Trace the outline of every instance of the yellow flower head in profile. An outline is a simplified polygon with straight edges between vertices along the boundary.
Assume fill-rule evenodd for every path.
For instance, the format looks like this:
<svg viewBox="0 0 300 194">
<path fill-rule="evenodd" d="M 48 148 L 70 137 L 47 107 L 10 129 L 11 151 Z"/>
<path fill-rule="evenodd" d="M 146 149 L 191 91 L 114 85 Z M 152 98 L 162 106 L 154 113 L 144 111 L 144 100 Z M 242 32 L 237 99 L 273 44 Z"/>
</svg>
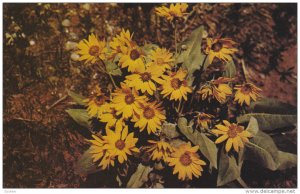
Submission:
<svg viewBox="0 0 300 194">
<path fill-rule="evenodd" d="M 138 127 L 142 132 L 147 126 L 147 131 L 149 135 L 151 132 L 154 133 L 159 129 L 161 129 L 162 123 L 162 122 L 166 120 L 165 114 L 164 114 L 160 104 L 156 104 L 155 100 L 154 102 L 150 102 L 142 104 L 140 104 L 141 110 L 140 114 L 138 115 L 134 115 L 134 116 L 131 121 L 136 123 L 135 124 L 134 127 Z"/>
<path fill-rule="evenodd" d="M 86 39 L 80 41 L 78 45 L 77 46 L 79 50 L 77 53 L 82 56 L 77 60 L 81 61 L 85 60 L 85 63 L 91 62 L 93 65 L 98 59 L 104 60 L 106 55 L 107 50 L 105 41 L 99 41 L 95 35 L 94 34 L 90 34 L 87 41 Z"/>
<path fill-rule="evenodd" d="M 239 50 L 233 47 L 237 44 L 229 38 L 214 38 L 216 39 L 211 38 L 207 38 L 206 40 L 207 46 L 205 50 L 205 52 L 208 56 L 209 63 L 210 65 L 213 61 L 213 60 L 215 57 L 219 59 L 224 62 L 228 62 L 233 60 L 232 59 L 231 55 L 238 51 Z"/>
<path fill-rule="evenodd" d="M 152 95 L 155 93 L 153 92 L 157 90 L 155 83 L 155 82 L 159 82 L 163 81 L 159 78 L 161 76 L 163 72 L 156 68 L 150 67 L 148 67 L 148 68 L 142 71 L 126 76 L 126 78 L 125 83 L 130 87 L 132 87 L 136 89 L 136 90 L 140 90 L 143 93 L 147 92 L 148 94 Z"/>
<path fill-rule="evenodd" d="M 151 49 L 150 54 L 148 57 L 152 60 L 146 65 L 155 68 L 160 69 L 160 71 L 165 72 L 165 70 L 170 69 L 171 69 L 172 66 L 171 65 L 174 61 L 173 56 L 174 55 L 167 50 L 168 49 L 162 48 L 158 48 L 154 50 L 152 50 Z"/>
<path fill-rule="evenodd" d="M 210 114 L 202 113 L 198 113 L 196 116 L 196 122 L 197 126 L 198 126 L 205 129 L 209 129 L 209 125 L 211 124 L 212 120 L 213 117 L 214 119 L 214 116 Z"/>
<path fill-rule="evenodd" d="M 188 143 L 180 145 L 178 148 L 174 148 L 174 150 L 168 160 L 169 162 L 169 166 L 174 166 L 173 173 L 174 174 L 178 173 L 178 179 L 181 180 L 186 180 L 184 179 L 192 180 L 193 175 L 198 178 L 202 175 L 203 168 L 201 167 L 206 164 L 203 160 L 202 161 L 197 153 L 199 146 L 196 146 L 192 147 L 190 142 L 188 142 Z"/>
<path fill-rule="evenodd" d="M 136 148 L 136 144 L 138 140 L 137 138 L 134 138 L 134 133 L 129 133 L 128 135 L 128 126 L 125 126 L 123 130 L 113 131 L 109 129 L 106 129 L 106 136 L 102 136 L 106 144 L 102 147 L 105 149 L 109 152 L 109 154 L 117 157 L 119 162 L 121 164 L 125 161 L 127 161 L 127 155 L 132 155 L 133 152 L 139 152 L 139 148 Z"/>
<path fill-rule="evenodd" d="M 262 90 L 254 85 L 255 84 L 247 83 L 241 85 L 237 85 L 233 88 L 237 90 L 236 92 L 234 101 L 238 101 L 238 102 L 242 107 L 243 103 L 246 103 L 249 107 L 251 99 L 254 101 L 255 101 L 258 99 L 256 98 L 260 96 L 260 93 Z"/>
<path fill-rule="evenodd" d="M 108 110 L 105 112 L 102 113 L 104 114 L 99 115 L 99 120 L 104 123 L 106 123 L 106 127 L 110 128 L 115 127 L 115 130 L 120 130 L 125 124 L 125 122 L 121 115 L 117 115 L 117 113 L 116 109 L 115 109 L 113 104 L 109 104 Z"/>
<path fill-rule="evenodd" d="M 187 71 L 181 68 L 176 72 L 171 72 L 167 75 L 162 75 L 163 82 L 160 82 L 162 91 L 161 92 L 164 96 L 163 95 L 164 98 L 170 95 L 170 100 L 175 100 L 175 101 L 180 100 L 183 98 L 185 100 L 187 100 L 187 95 L 188 93 L 192 93 L 192 89 L 187 84 L 186 78 L 187 74 Z"/>
<path fill-rule="evenodd" d="M 244 143 L 249 141 L 248 138 L 252 137 L 251 133 L 245 130 L 243 126 L 240 126 L 234 123 L 229 123 L 228 121 L 224 120 L 223 121 L 223 122 L 225 125 L 218 124 L 220 125 L 216 125 L 217 130 L 216 128 L 210 131 L 217 135 L 221 135 L 220 137 L 216 139 L 215 143 L 217 144 L 221 143 L 226 140 L 227 140 L 225 147 L 225 149 L 228 153 L 229 152 L 233 145 L 234 150 L 237 152 L 239 151 L 239 148 L 243 148 L 244 147 Z"/>
<path fill-rule="evenodd" d="M 174 6 L 173 2 L 168 9 L 166 6 L 162 6 L 155 9 L 157 15 L 162 16 L 160 17 L 165 17 L 167 20 L 171 21 L 175 18 L 180 18 L 187 14 L 186 11 L 188 7 L 188 4 L 186 3 L 176 3 Z"/>
<path fill-rule="evenodd" d="M 122 83 L 121 84 L 121 88 L 117 88 L 113 94 L 113 98 L 112 100 L 113 106 L 117 112 L 117 116 L 118 115 L 122 114 L 123 119 L 127 119 L 135 114 L 139 114 L 141 110 L 140 104 L 144 104 L 147 99 L 145 96 L 139 96 L 137 91 L 135 89 L 129 88 L 126 84 Z"/>
<path fill-rule="evenodd" d="M 100 87 L 96 86 L 95 91 L 93 96 L 87 99 L 83 100 L 83 101 L 88 103 L 87 111 L 89 116 L 92 117 L 97 117 L 107 111 L 109 107 L 107 101 L 109 98 L 103 93 L 102 92 Z"/>
<path fill-rule="evenodd" d="M 108 150 L 104 149 L 105 142 L 103 139 L 103 138 L 92 135 L 93 139 L 94 140 L 87 140 L 92 144 L 89 150 L 89 152 L 92 156 L 93 162 L 97 162 L 100 160 L 99 166 L 104 170 L 104 169 L 109 168 L 110 164 L 112 166 L 114 166 L 114 156 L 110 155 L 107 151 Z"/>
<path fill-rule="evenodd" d="M 121 33 L 115 37 L 113 39 L 109 44 L 111 49 L 111 58 L 114 58 L 116 55 L 121 54 L 126 54 L 127 51 L 129 46 L 131 45 L 132 39 L 132 35 L 134 34 L 130 34 L 130 32 L 131 31 L 122 29 Z"/>
<path fill-rule="evenodd" d="M 203 100 L 207 99 L 210 101 L 211 98 L 214 98 L 222 104 L 224 104 L 226 101 L 227 96 L 228 96 L 232 95 L 232 91 L 231 87 L 226 83 L 232 80 L 229 78 L 221 77 L 216 80 L 212 81 L 209 83 L 201 87 L 201 89 L 196 93 L 200 94 L 201 99 Z"/>
<path fill-rule="evenodd" d="M 167 142 L 160 140 L 161 141 L 148 140 L 148 141 L 151 145 L 149 147 L 146 152 L 151 153 L 150 156 L 153 161 L 158 161 L 162 160 L 166 162 L 173 150 L 172 146 Z"/>
<path fill-rule="evenodd" d="M 128 68 L 128 72 L 137 72 L 144 71 L 145 69 L 145 65 L 144 61 L 145 55 L 141 48 L 136 45 L 133 41 L 129 47 L 124 49 L 124 54 L 122 54 L 119 61 L 119 65 L 123 68 Z"/>
</svg>

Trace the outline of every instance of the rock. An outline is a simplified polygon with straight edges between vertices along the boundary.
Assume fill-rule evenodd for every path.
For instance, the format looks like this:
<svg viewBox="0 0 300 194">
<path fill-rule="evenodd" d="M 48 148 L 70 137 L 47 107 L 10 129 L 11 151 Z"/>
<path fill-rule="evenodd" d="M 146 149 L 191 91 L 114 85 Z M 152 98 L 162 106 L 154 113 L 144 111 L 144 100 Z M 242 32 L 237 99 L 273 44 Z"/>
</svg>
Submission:
<svg viewBox="0 0 300 194">
<path fill-rule="evenodd" d="M 65 49 L 68 51 L 73 50 L 77 48 L 77 43 L 72 41 L 67 41 L 65 45 Z"/>
<path fill-rule="evenodd" d="M 74 53 L 71 54 L 71 59 L 74 61 L 78 61 L 78 60 L 80 57 L 78 54 Z"/>
<path fill-rule="evenodd" d="M 62 25 L 65 27 L 67 27 L 71 26 L 71 23 L 69 19 L 65 19 L 62 21 Z"/>
</svg>

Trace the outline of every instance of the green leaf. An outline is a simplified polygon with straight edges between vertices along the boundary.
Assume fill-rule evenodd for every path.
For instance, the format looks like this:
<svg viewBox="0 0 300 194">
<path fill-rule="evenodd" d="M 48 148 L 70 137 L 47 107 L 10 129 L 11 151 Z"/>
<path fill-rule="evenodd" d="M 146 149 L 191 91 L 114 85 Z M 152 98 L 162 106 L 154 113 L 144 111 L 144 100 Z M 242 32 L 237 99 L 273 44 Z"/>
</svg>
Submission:
<svg viewBox="0 0 300 194">
<path fill-rule="evenodd" d="M 78 123 L 80 125 L 84 127 L 89 128 L 91 127 L 91 124 L 89 120 L 90 119 L 86 110 L 84 109 L 69 109 L 65 111 L 72 117 L 74 121 Z"/>
<path fill-rule="evenodd" d="M 297 122 L 297 116 L 295 115 L 284 115 L 276 114 L 256 113 L 250 113 L 248 114 L 247 114 L 237 117 L 237 122 L 240 123 L 244 123 L 249 121 L 251 117 L 252 117 L 256 118 L 258 123 L 259 123 L 260 130 L 265 131 L 272 131 L 276 129 L 284 128 L 288 127 L 295 126 Z"/>
<path fill-rule="evenodd" d="M 254 137 L 258 132 L 259 131 L 257 119 L 256 119 L 253 117 L 251 117 L 249 121 L 249 123 L 246 129 L 246 131 L 250 132 Z"/>
<path fill-rule="evenodd" d="M 69 90 L 68 91 L 67 90 L 68 94 L 77 104 L 86 106 L 87 104 L 87 103 L 83 101 L 86 99 L 85 97 L 81 95 L 76 93 Z"/>
<path fill-rule="evenodd" d="M 231 62 L 227 62 L 225 65 L 225 70 L 223 74 L 225 77 L 234 78 L 236 74 L 236 67 L 233 61 L 229 61 Z"/>
<path fill-rule="evenodd" d="M 273 140 L 270 136 L 263 132 L 259 130 L 257 132 L 253 134 L 254 136 L 252 139 L 251 137 L 249 142 L 245 144 L 245 150 L 244 157 L 245 160 L 249 160 L 259 164 L 260 165 L 271 170 L 282 170 L 293 167 L 297 165 L 297 157 L 295 154 L 279 151 Z M 253 116 L 250 121 L 249 125 L 247 129 L 259 128 L 258 123 L 253 120 Z"/>
<path fill-rule="evenodd" d="M 122 74 L 121 70 L 118 65 L 114 62 L 110 61 L 105 61 L 105 64 L 107 72 L 114 76 L 121 76 Z"/>
<path fill-rule="evenodd" d="M 148 55 L 149 55 L 152 50 L 156 50 L 159 46 L 155 44 L 150 44 L 152 43 L 148 44 L 146 44 L 143 46 L 143 50 L 147 56 Z"/>
<path fill-rule="evenodd" d="M 145 166 L 141 164 L 139 164 L 137 168 L 136 172 L 133 173 L 130 179 L 127 184 L 127 188 L 138 188 L 142 187 L 144 183 L 148 181 L 148 175 L 152 170 L 154 168 L 148 167 L 150 166 Z"/>
<path fill-rule="evenodd" d="M 297 114 L 297 107 L 294 106 L 286 103 L 281 102 L 277 100 L 270 98 L 265 98 L 261 99 L 259 101 L 251 102 L 250 107 L 251 111 L 255 113 L 262 113 L 279 114 Z"/>
<path fill-rule="evenodd" d="M 178 119 L 178 126 L 181 132 L 195 145 L 199 145 L 199 149 L 204 156 L 210 161 L 210 168 L 215 167 L 213 168 L 217 169 L 217 148 L 214 142 L 209 139 L 204 133 L 201 133 L 195 130 L 195 132 L 193 132 L 193 130 L 192 125 L 188 126 L 187 127 L 187 122 L 186 118 L 182 117 Z"/>
<path fill-rule="evenodd" d="M 218 169 L 217 186 L 222 186 L 231 182 L 239 178 L 240 176 L 240 168 L 237 164 L 235 158 L 231 155 L 232 156 L 228 156 L 228 152 L 227 154 L 224 148 L 219 151 L 221 152 L 220 156 Z"/>
<path fill-rule="evenodd" d="M 93 163 L 92 154 L 90 153 L 91 149 L 90 147 L 88 150 L 84 152 L 84 153 L 79 160 L 75 165 L 75 173 L 79 174 L 86 175 L 100 171 L 101 171 L 101 167 L 100 169 L 94 161 Z"/>
<path fill-rule="evenodd" d="M 161 132 L 165 134 L 167 137 L 171 139 L 174 138 L 178 137 L 180 135 L 177 131 L 176 128 L 176 124 L 170 123 L 164 122 L 166 123 L 163 123 Z"/>
<path fill-rule="evenodd" d="M 193 74 L 198 68 L 199 70 L 204 60 L 206 55 L 202 54 L 201 50 L 202 40 L 202 36 L 204 28 L 204 26 L 200 26 L 192 32 L 189 38 L 180 44 L 179 43 L 180 48 L 185 47 L 185 50 L 182 50 L 180 54 L 177 56 L 176 63 L 182 63 L 182 67 L 186 68 L 188 71 L 188 75 L 187 80 L 188 80 L 190 85 L 191 85 L 194 79 L 194 75 Z M 208 60 L 206 60 L 205 68 L 206 67 L 208 66 Z M 202 69 L 205 70 L 205 69 L 206 68 Z"/>
<path fill-rule="evenodd" d="M 294 154 L 289 153 L 280 151 L 277 148 L 271 137 L 264 133 L 260 131 L 259 131 L 257 135 L 253 138 L 251 139 L 249 143 L 246 143 L 245 158 L 245 160 L 249 160 L 259 164 L 260 165 L 264 167 L 274 171 L 277 170 L 283 170 L 288 168 L 295 167 L 297 164 L 297 156 Z"/>
</svg>

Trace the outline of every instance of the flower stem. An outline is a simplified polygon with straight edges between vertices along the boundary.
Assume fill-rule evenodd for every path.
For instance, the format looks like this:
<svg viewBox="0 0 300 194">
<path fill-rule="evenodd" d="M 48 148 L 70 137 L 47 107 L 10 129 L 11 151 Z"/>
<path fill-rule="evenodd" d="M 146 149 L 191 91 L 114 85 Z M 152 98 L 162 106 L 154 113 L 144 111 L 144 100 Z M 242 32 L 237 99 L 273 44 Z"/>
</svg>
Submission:
<svg viewBox="0 0 300 194">
<path fill-rule="evenodd" d="M 111 74 L 109 72 L 108 74 L 115 89 L 116 88 L 117 88 L 116 84 Z"/>
<path fill-rule="evenodd" d="M 97 63 L 98 66 L 100 70 L 104 72 L 109 75 L 111 81 L 115 89 L 116 88 L 117 88 L 116 84 L 112 76 L 106 69 L 106 68 L 104 68 L 100 65 L 102 64 Z M 101 60 L 101 62 L 104 66 L 105 67 L 105 64 L 103 60 Z"/>
<path fill-rule="evenodd" d="M 175 53 L 177 57 L 177 51 L 178 53 L 177 46 L 177 22 L 175 19 L 174 28 L 174 37 L 175 41 L 174 39 L 175 45 Z"/>
</svg>

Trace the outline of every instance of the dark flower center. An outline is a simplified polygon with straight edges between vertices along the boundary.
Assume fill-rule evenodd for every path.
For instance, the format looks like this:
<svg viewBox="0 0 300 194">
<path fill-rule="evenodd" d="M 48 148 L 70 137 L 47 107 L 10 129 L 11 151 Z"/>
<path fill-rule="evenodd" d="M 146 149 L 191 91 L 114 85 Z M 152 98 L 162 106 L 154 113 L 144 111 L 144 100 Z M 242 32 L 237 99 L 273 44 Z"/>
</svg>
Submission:
<svg viewBox="0 0 300 194">
<path fill-rule="evenodd" d="M 222 49 L 223 45 L 222 43 L 218 42 L 214 43 L 212 46 L 212 50 L 216 52 L 218 52 Z"/>
<path fill-rule="evenodd" d="M 249 84 L 245 84 L 241 89 L 241 92 L 245 94 L 248 94 L 252 92 L 252 88 Z"/>
<path fill-rule="evenodd" d="M 171 86 L 175 89 L 179 89 L 182 84 L 182 80 L 181 82 L 178 78 L 175 78 L 171 80 Z"/>
<path fill-rule="evenodd" d="M 104 96 L 100 95 L 101 96 L 97 96 L 94 100 L 94 101 L 96 104 L 96 105 L 100 106 L 104 104 L 105 103 L 105 99 Z"/>
<path fill-rule="evenodd" d="M 89 50 L 89 54 L 93 56 L 98 56 L 99 54 L 100 48 L 99 47 L 94 45 L 95 46 L 91 46 Z"/>
<path fill-rule="evenodd" d="M 135 49 L 131 51 L 130 54 L 130 58 L 133 60 L 135 60 L 139 58 L 140 57 L 140 53 Z"/>
<path fill-rule="evenodd" d="M 191 164 L 192 162 L 191 158 L 188 152 L 185 152 L 184 154 L 180 156 L 180 159 L 179 159 L 182 165 L 187 166 Z"/>
<path fill-rule="evenodd" d="M 229 138 L 233 138 L 237 136 L 237 134 L 236 127 L 234 126 L 230 126 L 228 131 L 227 132 Z"/>
<path fill-rule="evenodd" d="M 147 72 L 141 74 L 141 78 L 145 83 L 145 81 L 149 81 L 151 78 L 151 74 Z"/>
<path fill-rule="evenodd" d="M 125 142 L 123 140 L 119 140 L 115 142 L 116 149 L 117 147 L 119 150 L 123 150 L 125 146 Z"/>
<path fill-rule="evenodd" d="M 135 99 L 133 95 L 132 94 L 128 94 L 125 96 L 125 100 L 126 104 L 132 104 L 133 103 Z"/>
<path fill-rule="evenodd" d="M 148 107 L 147 106 L 144 110 L 143 114 L 146 119 L 151 119 L 155 116 L 155 112 L 152 108 Z"/>
<path fill-rule="evenodd" d="M 236 132 L 239 133 L 243 132 L 244 130 L 242 127 L 238 126 L 236 126 Z"/>
</svg>

